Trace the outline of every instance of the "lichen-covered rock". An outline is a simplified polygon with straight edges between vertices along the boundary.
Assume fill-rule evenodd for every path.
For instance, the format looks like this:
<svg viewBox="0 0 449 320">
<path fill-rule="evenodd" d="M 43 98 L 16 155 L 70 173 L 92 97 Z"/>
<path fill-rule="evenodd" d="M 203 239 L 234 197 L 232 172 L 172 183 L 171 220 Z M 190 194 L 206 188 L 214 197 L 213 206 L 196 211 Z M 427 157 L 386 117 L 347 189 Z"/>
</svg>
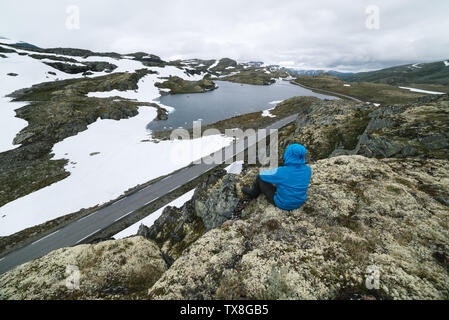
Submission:
<svg viewBox="0 0 449 320">
<path fill-rule="evenodd" d="M 449 159 L 448 151 L 449 145 L 449 95 L 426 99 L 425 103 L 420 101 L 410 105 L 397 105 L 382 107 L 369 114 L 370 121 L 365 131 L 361 137 L 354 153 L 370 157 L 393 157 L 402 158 L 407 157 Z"/>
<path fill-rule="evenodd" d="M 294 97 L 281 103 L 298 105 L 298 117 L 295 132 L 289 137 L 282 139 L 281 150 L 282 152 L 290 143 L 300 143 L 306 146 L 312 160 L 317 160 L 326 158 L 332 156 L 349 154 L 357 146 L 359 139 L 369 122 L 368 114 L 373 111 L 374 106 L 361 103 L 356 103 L 342 100 L 324 101 L 318 99 L 310 104 L 305 104 L 303 99 L 299 97 Z M 279 155 L 284 155 L 281 151 Z"/>
<path fill-rule="evenodd" d="M 166 207 L 163 211 L 162 215 L 157 219 L 151 227 L 149 227 L 142 225 L 140 226 L 137 234 L 146 238 L 154 241 L 169 258 L 176 259 L 181 255 L 185 248 L 195 241 L 204 234 L 205 230 L 204 225 L 201 220 L 193 214 L 193 208 L 190 202 L 187 202 L 182 208 L 170 207 Z"/>
<path fill-rule="evenodd" d="M 263 196 L 249 203 L 242 213 L 242 219 L 225 224 L 208 232 L 184 251 L 182 255 L 149 291 L 149 296 L 154 299 L 335 299 L 357 296 L 380 299 L 449 299 L 448 251 L 449 247 L 449 209 L 437 200 L 428 185 L 432 184 L 437 190 L 448 190 L 449 180 L 449 164 L 448 160 L 371 159 L 360 156 L 341 156 L 319 161 L 312 165 L 313 174 L 307 202 L 299 209 L 289 212 L 281 210 L 267 203 Z M 379 273 L 379 288 L 372 280 L 373 270 Z"/>
<path fill-rule="evenodd" d="M 282 141 L 281 150 L 291 143 L 298 142 L 307 147 L 312 160 L 317 160 L 342 155 L 352 155 L 356 154 L 374 158 L 387 158 L 391 157 L 400 158 L 423 158 L 448 159 L 449 137 L 449 95 L 444 95 L 423 100 L 411 104 L 380 106 L 382 107 L 345 101 L 317 101 L 308 105 L 302 103 L 302 99 L 297 97 L 286 100 L 282 103 L 298 105 L 298 118 L 295 132 Z"/>
<path fill-rule="evenodd" d="M 207 192 L 196 192 L 194 199 L 195 215 L 199 217 L 203 222 L 207 231 L 222 225 L 227 220 L 231 219 L 233 212 L 239 201 L 237 194 L 236 185 L 237 180 L 235 175 L 225 175 L 220 182 L 211 187 Z"/>
<path fill-rule="evenodd" d="M 193 81 L 185 80 L 179 77 L 175 76 L 171 76 L 161 83 L 159 82 L 155 84 L 158 88 L 162 88 L 169 89 L 171 94 L 189 93 L 200 93 L 213 90 L 217 88 L 216 84 L 212 81 L 207 79 L 197 80 L 199 81 Z"/>
<path fill-rule="evenodd" d="M 152 242 L 140 237 L 135 237 L 116 241 L 107 241 L 92 245 L 84 245 L 56 250 L 43 257 L 22 265 L 0 276 L 0 299 L 90 299 L 103 298 L 114 299 L 139 297 L 143 289 L 146 294 L 147 288 L 152 286 L 167 269 L 167 265 L 158 247 Z M 79 270 L 79 281 L 76 279 Z"/>
<path fill-rule="evenodd" d="M 106 62 L 101 61 L 99 62 L 85 62 L 73 64 L 69 63 L 57 62 L 43 62 L 46 64 L 60 71 L 71 74 L 76 74 L 91 71 L 101 72 L 99 71 L 111 72 L 117 68 L 117 66 Z"/>
<path fill-rule="evenodd" d="M 138 231 L 139 235 L 156 242 L 164 253 L 175 259 L 179 257 L 183 251 L 206 232 L 221 225 L 226 221 L 230 219 L 239 201 L 236 188 L 237 180 L 234 175 L 225 175 L 226 171 L 222 170 L 215 170 L 196 188 L 192 199 L 186 202 L 181 208 L 171 207 L 166 207 L 160 216 L 151 227 L 141 226 Z"/>
</svg>

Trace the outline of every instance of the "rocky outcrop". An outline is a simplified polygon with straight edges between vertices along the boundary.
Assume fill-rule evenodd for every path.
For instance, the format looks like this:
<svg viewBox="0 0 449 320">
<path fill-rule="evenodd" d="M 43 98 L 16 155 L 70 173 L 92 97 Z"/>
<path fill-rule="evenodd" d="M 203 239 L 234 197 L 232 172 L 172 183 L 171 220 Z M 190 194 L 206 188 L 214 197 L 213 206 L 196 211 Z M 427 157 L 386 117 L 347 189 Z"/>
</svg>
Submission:
<svg viewBox="0 0 449 320">
<path fill-rule="evenodd" d="M 448 129 L 447 123 L 448 98 L 443 96 L 412 104 L 378 107 L 372 105 L 342 101 L 307 101 L 303 98 L 292 98 L 283 103 L 285 108 L 298 107 L 299 116 L 296 125 L 288 127 L 280 132 L 280 155 L 288 144 L 298 142 L 307 146 L 313 160 L 322 159 L 312 164 L 313 175 L 306 205 L 288 213 L 267 203 L 263 196 L 244 205 L 240 220 L 231 220 L 209 231 L 187 248 L 164 275 L 148 292 L 152 299 L 391 299 L 448 299 L 449 213 L 449 162 L 444 151 Z M 237 177 L 236 188 L 250 184 L 257 171 Z M 372 283 L 373 276 L 379 276 L 378 286 Z"/>
<path fill-rule="evenodd" d="M 162 108 L 160 108 L 157 104 L 157 116 L 155 120 L 160 121 L 167 120 L 168 118 L 168 114 L 169 114 L 167 110 Z"/>
<path fill-rule="evenodd" d="M 222 225 L 226 221 L 232 218 L 232 215 L 239 201 L 237 194 L 236 183 L 237 181 L 235 175 L 226 175 L 222 177 L 220 181 L 207 189 L 207 192 L 200 192 L 204 190 L 210 182 L 206 180 L 206 185 L 203 184 L 202 188 L 196 189 L 193 200 L 195 213 L 203 222 L 207 231 L 208 231 Z"/>
<path fill-rule="evenodd" d="M 160 57 L 152 54 L 148 54 L 143 52 L 132 53 L 126 56 L 133 56 L 135 61 L 136 60 L 141 62 L 146 66 L 151 67 L 155 66 L 156 67 L 161 67 L 165 66 L 168 62 L 163 61 Z"/>
<path fill-rule="evenodd" d="M 0 53 L 16 53 L 16 51 L 12 49 L 8 48 L 7 48 L 0 46 Z"/>
<path fill-rule="evenodd" d="M 435 191 L 446 198 L 449 182 L 449 161 L 444 159 L 377 159 L 360 156 L 339 156 L 318 161 L 312 165 L 313 174 L 307 202 L 300 208 L 289 212 L 281 210 L 268 203 L 263 196 L 245 203 L 238 219 L 231 219 L 207 231 L 202 220 L 196 214 L 195 203 L 207 199 L 220 200 L 235 196 L 241 201 L 240 186 L 250 184 L 258 170 L 254 169 L 239 176 L 215 173 L 199 187 L 196 196 L 181 208 L 167 208 L 151 228 L 141 227 L 138 234 L 155 241 L 146 241 L 141 237 L 58 250 L 44 257 L 14 269 L 0 277 L 0 296 L 4 298 L 93 298 L 212 299 L 449 299 L 449 208 L 436 198 Z M 73 263 L 81 269 L 80 291 L 67 293 L 63 283 L 66 264 Z M 225 197 L 217 196 L 224 190 L 234 190 Z M 123 255 L 126 262 L 122 267 Z"/>
<path fill-rule="evenodd" d="M 282 148 L 295 141 L 307 145 L 312 161 L 340 155 L 351 155 L 356 154 L 368 157 L 381 158 L 391 157 L 398 158 L 425 158 L 448 159 L 449 133 L 449 95 L 439 97 L 427 98 L 425 103 L 420 101 L 412 104 L 398 105 L 391 105 L 379 107 L 369 104 L 358 103 L 343 101 L 317 101 L 309 105 L 302 104 L 303 98 L 298 97 L 286 100 L 283 104 L 295 104 L 301 107 L 296 125 L 295 133 L 284 139 Z"/>
<path fill-rule="evenodd" d="M 369 122 L 368 114 L 374 110 L 374 106 L 361 103 L 357 103 L 341 100 L 323 101 L 315 98 L 311 104 L 309 100 L 302 97 L 296 97 L 286 100 L 278 106 L 287 105 L 297 106 L 298 116 L 294 130 L 291 135 L 282 139 L 281 152 L 290 144 L 297 142 L 306 146 L 312 161 L 343 154 L 349 154 L 357 146 L 359 139 Z M 283 156 L 283 151 L 279 154 Z"/>
<path fill-rule="evenodd" d="M 313 174 L 307 202 L 302 208 L 289 212 L 283 211 L 267 203 L 263 196 L 249 203 L 242 213 L 242 219 L 224 225 L 208 232 L 184 251 L 171 267 L 149 291 L 150 298 L 157 299 L 334 299 L 362 296 L 373 299 L 449 299 L 449 278 L 447 258 L 449 247 L 449 209 L 436 200 L 423 184 L 438 181 L 436 188 L 443 190 L 448 189 L 449 179 L 449 164 L 447 160 L 371 159 L 360 156 L 341 156 L 318 161 L 312 167 Z M 369 286 L 373 269 L 379 274 L 379 286 Z"/>
<path fill-rule="evenodd" d="M 188 81 L 176 76 L 171 76 L 161 83 L 159 82 L 154 85 L 157 87 L 163 89 L 170 89 L 170 94 L 195 93 L 201 93 L 213 90 L 217 88 L 216 84 L 212 81 L 207 79 L 203 79 L 198 81 Z"/>
<path fill-rule="evenodd" d="M 103 71 L 107 72 L 111 72 L 117 68 L 117 66 L 106 62 L 85 62 L 73 64 L 69 63 L 57 62 L 43 62 L 46 64 L 60 71 L 71 74 L 86 73 L 90 71 L 99 72 Z"/>
<path fill-rule="evenodd" d="M 167 269 L 167 265 L 158 247 L 153 243 L 141 237 L 135 237 L 122 240 L 102 242 L 94 245 L 82 245 L 70 248 L 65 248 L 54 251 L 46 256 L 20 266 L 0 276 L 0 299 L 95 299 L 99 298 L 106 299 L 139 298 L 158 279 Z"/>
<path fill-rule="evenodd" d="M 194 242 L 206 232 L 223 224 L 224 222 L 233 218 L 233 213 L 239 201 L 237 194 L 236 175 L 226 175 L 226 171 L 222 170 L 216 170 L 208 176 L 208 178 L 197 187 L 191 200 L 189 201 L 180 208 L 172 207 L 166 207 L 161 215 L 150 228 L 141 225 L 138 232 L 139 235 L 156 242 L 163 251 L 175 259 L 179 257 L 186 248 Z"/>
<path fill-rule="evenodd" d="M 265 72 L 265 70 L 262 69 L 258 70 L 242 71 L 237 74 L 231 74 L 227 76 L 218 79 L 220 80 L 232 82 L 245 84 L 260 85 L 268 85 L 272 84 L 276 81 L 273 75 Z"/>
<path fill-rule="evenodd" d="M 122 58 L 120 54 L 112 52 L 93 52 L 89 50 L 73 48 L 50 48 L 46 49 L 40 48 L 30 45 L 25 47 L 28 52 L 35 52 L 41 54 L 48 54 L 46 53 L 68 56 L 76 56 L 86 58 L 91 56 L 95 56 L 108 57 L 117 59 Z M 23 50 L 25 48 L 21 42 L 16 44 L 2 44 L 10 47 L 15 48 Z M 29 53 L 23 53 L 25 55 Z M 12 51 L 15 52 L 15 50 Z"/>
<path fill-rule="evenodd" d="M 383 107 L 371 112 L 368 116 L 370 119 L 369 123 L 360 139 L 357 147 L 354 153 L 370 157 L 386 157 L 407 158 L 411 157 L 424 158 L 438 158 L 449 159 L 449 155 L 447 151 L 449 147 L 449 95 L 428 99 L 426 103 L 420 102 L 409 105 L 395 105 Z"/>
<path fill-rule="evenodd" d="M 38 59 L 40 60 L 44 59 L 58 61 L 76 63 L 78 63 L 78 60 L 71 58 L 63 56 L 50 55 L 44 54 L 29 54 L 29 58 L 30 57 L 34 59 Z"/>
</svg>

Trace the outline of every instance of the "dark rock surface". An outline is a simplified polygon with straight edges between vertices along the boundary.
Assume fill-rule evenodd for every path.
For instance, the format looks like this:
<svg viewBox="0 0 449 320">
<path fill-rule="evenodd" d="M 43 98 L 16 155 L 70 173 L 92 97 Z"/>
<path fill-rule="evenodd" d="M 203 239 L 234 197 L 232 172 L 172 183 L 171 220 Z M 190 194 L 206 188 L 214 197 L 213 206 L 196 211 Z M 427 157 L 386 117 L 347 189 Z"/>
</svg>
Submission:
<svg viewBox="0 0 449 320">
<path fill-rule="evenodd" d="M 232 214 L 237 206 L 239 200 L 237 195 L 236 186 L 237 180 L 234 175 L 226 175 L 226 171 L 222 170 L 216 170 L 209 175 L 205 181 L 196 188 L 193 197 L 180 208 L 172 207 L 166 207 L 163 211 L 161 215 L 150 228 L 143 225 L 140 226 L 137 234 L 146 238 L 154 241 L 160 246 L 161 250 L 165 252 L 170 256 L 176 259 L 182 252 L 186 248 L 193 242 L 206 232 L 221 225 L 232 217 Z"/>
</svg>

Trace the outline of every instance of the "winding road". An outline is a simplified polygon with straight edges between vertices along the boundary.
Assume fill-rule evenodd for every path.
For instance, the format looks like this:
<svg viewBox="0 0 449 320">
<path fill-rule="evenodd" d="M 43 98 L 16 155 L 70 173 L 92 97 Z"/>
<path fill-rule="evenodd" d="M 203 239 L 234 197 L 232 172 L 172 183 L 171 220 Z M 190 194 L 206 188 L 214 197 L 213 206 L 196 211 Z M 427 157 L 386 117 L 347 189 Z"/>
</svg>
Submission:
<svg viewBox="0 0 449 320">
<path fill-rule="evenodd" d="M 118 221 L 131 215 L 137 210 L 176 190 L 191 181 L 231 159 L 242 150 L 254 145 L 254 143 L 248 144 L 248 139 L 243 139 L 232 144 L 212 154 L 213 159 L 221 159 L 213 164 L 208 164 L 204 157 L 200 163 L 182 169 L 119 200 L 71 223 L 63 227 L 52 233 L 47 235 L 4 256 L 0 257 L 0 274 L 1 274 L 19 265 L 42 256 L 54 250 L 83 243 L 94 237 L 104 229 Z M 256 142 L 262 139 L 268 134 L 270 129 L 279 129 L 286 125 L 295 121 L 297 114 L 295 114 L 277 121 L 267 127 L 263 134 L 257 136 Z"/>
<path fill-rule="evenodd" d="M 343 94 L 330 91 L 318 88 L 311 87 L 307 86 L 304 85 L 294 81 L 290 81 L 292 84 L 300 86 L 306 89 L 324 92 L 335 96 L 340 97 L 346 98 L 357 102 L 363 102 L 363 101 L 357 98 Z"/>
</svg>

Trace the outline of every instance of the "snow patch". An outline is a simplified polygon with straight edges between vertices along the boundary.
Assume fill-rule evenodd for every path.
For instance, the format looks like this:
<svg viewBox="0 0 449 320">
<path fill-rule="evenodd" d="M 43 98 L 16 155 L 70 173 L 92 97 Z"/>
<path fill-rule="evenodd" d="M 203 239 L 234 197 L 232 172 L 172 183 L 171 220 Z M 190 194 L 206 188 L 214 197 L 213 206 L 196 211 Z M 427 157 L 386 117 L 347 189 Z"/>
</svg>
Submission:
<svg viewBox="0 0 449 320">
<path fill-rule="evenodd" d="M 211 65 L 208 69 L 208 70 L 212 69 L 218 65 L 219 64 L 219 60 L 215 60 L 214 64 Z"/>
<path fill-rule="evenodd" d="M 231 73 L 218 76 L 218 78 L 223 78 L 230 77 L 236 75 L 240 73 L 239 71 L 234 71 L 236 72 L 231 72 Z M 218 72 L 216 73 L 220 73 L 222 72 Z"/>
<path fill-rule="evenodd" d="M 105 203 L 122 195 L 124 191 L 141 184 L 189 165 L 193 161 L 221 149 L 233 142 L 232 138 L 219 135 L 213 135 L 191 140 L 160 141 L 159 143 L 151 143 L 151 136 L 146 130 L 145 126 L 157 116 L 156 109 L 151 107 L 140 107 L 138 115 L 128 119 L 118 120 L 100 119 L 88 126 L 88 130 L 79 133 L 56 144 L 52 151 L 55 155 L 53 159 L 70 159 L 65 168 L 71 175 L 60 181 L 11 202 L 0 208 L 0 236 L 6 236 L 27 228 L 82 209 Z M 97 155 L 91 156 L 94 151 Z"/>
<path fill-rule="evenodd" d="M 235 174 L 239 175 L 242 171 L 243 161 L 238 161 L 234 162 L 230 165 L 225 168 L 226 172 L 230 174 Z"/>
<path fill-rule="evenodd" d="M 85 65 L 78 62 L 77 63 L 73 62 L 59 61 L 53 60 L 46 58 L 45 59 L 41 59 L 39 60 L 43 63 L 62 63 L 68 65 L 72 65 L 76 66 L 85 67 Z"/>
<path fill-rule="evenodd" d="M 263 111 L 262 113 L 262 117 L 268 117 L 273 118 L 277 116 L 273 115 L 272 115 L 270 111 L 274 109 L 275 107 L 268 109 Z"/>
<path fill-rule="evenodd" d="M 112 97 L 119 97 L 127 99 L 134 100 L 141 102 L 149 102 L 153 101 L 160 96 L 160 91 L 170 92 L 170 89 L 161 89 L 155 86 L 155 83 L 162 81 L 159 79 L 171 76 L 176 76 L 188 80 L 197 80 L 202 79 L 202 75 L 197 75 L 190 77 L 182 70 L 176 67 L 171 66 L 163 68 L 155 67 L 149 68 L 150 70 L 158 72 L 155 74 L 149 74 L 141 78 L 137 84 L 138 88 L 137 90 L 132 90 L 120 91 L 115 89 L 110 91 L 94 92 L 90 92 L 86 95 L 89 97 L 105 98 Z M 174 108 L 166 106 L 163 107 L 168 110 L 166 111 L 172 112 Z"/>
<path fill-rule="evenodd" d="M 399 87 L 399 88 L 407 90 L 414 92 L 430 94 L 437 94 L 435 95 L 446 94 L 442 92 L 429 91 L 420 89 L 405 87 Z"/>
<path fill-rule="evenodd" d="M 26 102 L 11 102 L 12 99 L 5 97 L 7 95 L 19 89 L 30 87 L 35 84 L 58 79 L 68 79 L 73 77 L 73 75 L 68 75 L 45 64 L 40 61 L 25 55 L 19 55 L 15 53 L 3 53 L 7 58 L 0 59 L 0 116 L 0 152 L 4 152 L 18 147 L 20 145 L 13 145 L 13 140 L 20 131 L 28 125 L 27 121 L 16 117 L 15 110 L 26 105 Z M 7 73 L 14 73 L 18 76 L 8 76 Z M 52 75 L 47 72 L 53 72 L 57 75 Z"/>
</svg>

